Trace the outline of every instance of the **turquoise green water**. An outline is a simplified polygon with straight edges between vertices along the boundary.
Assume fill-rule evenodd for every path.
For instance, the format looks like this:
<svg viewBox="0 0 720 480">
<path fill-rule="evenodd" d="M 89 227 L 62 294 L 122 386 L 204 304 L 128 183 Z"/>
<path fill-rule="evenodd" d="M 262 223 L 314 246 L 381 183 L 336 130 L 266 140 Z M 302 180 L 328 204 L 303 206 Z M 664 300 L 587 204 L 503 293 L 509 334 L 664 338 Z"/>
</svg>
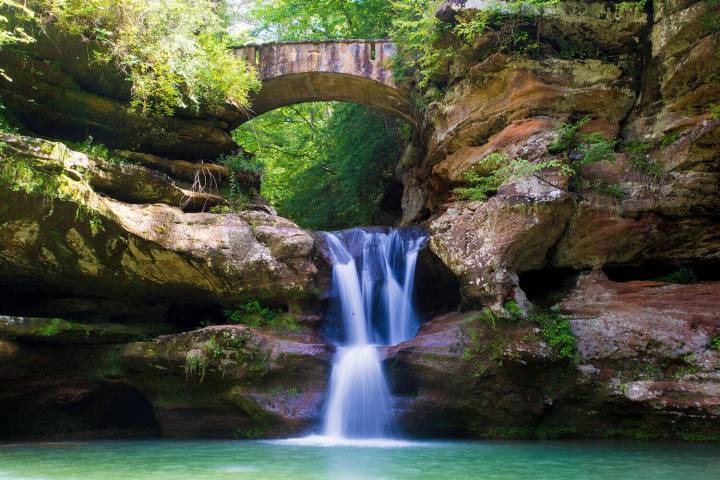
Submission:
<svg viewBox="0 0 720 480">
<path fill-rule="evenodd" d="M 288 479 L 299 480 L 316 479 L 343 480 L 486 479 L 490 480 L 529 479 L 537 480 L 596 479 L 629 480 L 698 479 L 720 479 L 720 446 L 638 443 L 570 442 L 522 442 L 422 443 L 386 448 L 304 446 L 245 441 L 129 441 L 113 442 L 0 445 L 0 480 L 80 480 L 151 479 L 156 480 L 213 479 Z"/>
</svg>

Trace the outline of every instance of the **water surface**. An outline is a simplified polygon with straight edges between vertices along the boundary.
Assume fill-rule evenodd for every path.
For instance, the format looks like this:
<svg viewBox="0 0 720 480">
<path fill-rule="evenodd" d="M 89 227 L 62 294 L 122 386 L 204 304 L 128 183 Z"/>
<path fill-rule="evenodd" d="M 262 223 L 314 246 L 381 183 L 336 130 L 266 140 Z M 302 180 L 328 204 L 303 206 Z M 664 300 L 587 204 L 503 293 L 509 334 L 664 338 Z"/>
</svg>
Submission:
<svg viewBox="0 0 720 480">
<path fill-rule="evenodd" d="M 720 479 L 720 446 L 660 443 L 606 442 L 399 442 L 383 442 L 380 447 L 358 445 L 338 446 L 251 441 L 158 441 L 20 444 L 0 446 L 0 480 L 127 480 L 179 480 L 218 479 L 368 480 L 463 479 L 512 480 L 518 479 L 549 480 L 583 479 L 634 480 Z"/>
</svg>

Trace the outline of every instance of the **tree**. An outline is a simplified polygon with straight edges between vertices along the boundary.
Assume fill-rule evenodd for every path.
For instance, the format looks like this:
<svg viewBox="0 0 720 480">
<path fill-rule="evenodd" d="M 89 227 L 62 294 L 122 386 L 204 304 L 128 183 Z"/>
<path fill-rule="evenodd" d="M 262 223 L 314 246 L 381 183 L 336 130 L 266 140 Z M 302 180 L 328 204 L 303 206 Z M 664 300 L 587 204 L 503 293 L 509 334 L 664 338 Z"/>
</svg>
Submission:
<svg viewBox="0 0 720 480">
<path fill-rule="evenodd" d="M 39 26 L 37 35 L 50 30 L 77 35 L 83 40 L 94 44 L 91 61 L 112 63 L 126 75 L 131 84 L 132 105 L 138 110 L 150 114 L 170 115 L 180 108 L 198 110 L 202 107 L 210 110 L 222 108 L 229 99 L 241 107 L 248 107 L 248 93 L 260 86 L 253 69 L 227 49 L 229 43 L 227 6 L 224 0 L 36 0 L 21 5 L 12 0 L 0 0 L 0 8 L 14 12 L 13 20 L 9 25 L 7 17 L 1 17 L 0 46 L 4 43 L 27 43 L 31 40 L 21 25 L 37 18 Z"/>
<path fill-rule="evenodd" d="M 367 107 L 348 103 L 313 103 L 282 108 L 263 115 L 235 130 L 235 139 L 249 151 L 253 152 L 265 167 L 261 193 L 278 209 L 279 213 L 307 228 L 320 229 L 339 229 L 359 225 L 388 223 L 381 201 L 393 179 L 394 168 L 405 144 L 409 127 L 400 121 Z"/>
<path fill-rule="evenodd" d="M 19 43 L 31 43 L 34 41 L 33 37 L 26 32 L 21 23 L 34 20 L 34 12 L 24 4 L 18 2 L 14 0 L 0 0 L 0 48 L 9 45 Z M 4 70 L 0 67 L 0 76 L 7 81 L 13 81 L 10 77 L 5 74 Z"/>
<path fill-rule="evenodd" d="M 255 35 L 263 39 L 280 41 L 297 40 L 351 38 L 386 38 L 390 30 L 391 10 L 388 0 L 256 0 L 250 12 L 256 23 Z"/>
</svg>

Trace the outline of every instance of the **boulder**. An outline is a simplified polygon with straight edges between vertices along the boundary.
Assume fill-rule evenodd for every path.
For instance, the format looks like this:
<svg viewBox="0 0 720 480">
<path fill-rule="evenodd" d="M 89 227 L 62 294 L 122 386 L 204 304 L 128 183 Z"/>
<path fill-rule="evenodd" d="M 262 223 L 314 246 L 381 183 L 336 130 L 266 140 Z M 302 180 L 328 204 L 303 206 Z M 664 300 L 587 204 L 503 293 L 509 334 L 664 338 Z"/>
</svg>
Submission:
<svg viewBox="0 0 720 480">
<path fill-rule="evenodd" d="M 298 435 L 319 421 L 330 365 L 331 349 L 310 334 L 297 334 L 290 337 L 239 326 L 216 326 L 177 335 L 159 337 L 151 342 L 128 344 L 123 353 L 123 362 L 128 368 L 127 382 L 138 387 L 151 402 L 162 435 L 168 437 L 225 437 L 248 438 Z"/>
<path fill-rule="evenodd" d="M 551 180 L 539 175 L 524 177 L 510 182 L 494 197 L 485 202 L 457 202 L 429 223 L 429 246 L 460 280 L 460 290 L 466 307 L 488 305 L 497 311 L 502 311 L 502 305 L 509 298 L 515 298 L 520 304 L 524 303 L 524 295 L 519 288 L 518 273 L 543 268 L 548 262 L 550 250 L 563 234 L 567 222 L 574 210 L 573 197 Z"/>
</svg>

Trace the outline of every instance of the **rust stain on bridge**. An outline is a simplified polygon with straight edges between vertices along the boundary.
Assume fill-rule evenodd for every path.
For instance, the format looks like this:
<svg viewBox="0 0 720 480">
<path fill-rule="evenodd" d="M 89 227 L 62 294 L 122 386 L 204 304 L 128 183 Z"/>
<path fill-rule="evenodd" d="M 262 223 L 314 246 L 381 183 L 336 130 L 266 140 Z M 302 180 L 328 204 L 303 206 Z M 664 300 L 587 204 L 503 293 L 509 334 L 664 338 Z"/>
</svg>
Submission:
<svg viewBox="0 0 720 480">
<path fill-rule="evenodd" d="M 233 48 L 235 55 L 243 58 L 255 66 L 262 82 L 262 90 L 252 97 L 252 111 L 245 121 L 255 116 L 280 107 L 297 103 L 317 101 L 347 101 L 371 106 L 404 119 L 412 125 L 417 125 L 415 110 L 407 92 L 395 85 L 389 65 L 389 58 L 397 51 L 396 44 L 386 40 L 333 40 L 267 44 L 263 45 L 247 45 Z"/>
</svg>

